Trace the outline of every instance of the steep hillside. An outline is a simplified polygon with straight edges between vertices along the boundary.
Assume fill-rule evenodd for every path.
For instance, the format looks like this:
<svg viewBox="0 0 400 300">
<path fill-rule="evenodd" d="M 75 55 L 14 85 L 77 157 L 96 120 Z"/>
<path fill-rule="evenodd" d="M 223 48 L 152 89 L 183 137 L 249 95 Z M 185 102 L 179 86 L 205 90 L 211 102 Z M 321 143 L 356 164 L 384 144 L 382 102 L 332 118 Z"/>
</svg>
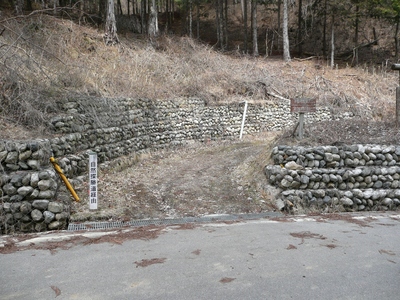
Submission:
<svg viewBox="0 0 400 300">
<path fill-rule="evenodd" d="M 318 105 L 328 105 L 335 111 L 351 111 L 365 121 L 393 120 L 394 92 L 398 82 L 398 74 L 389 70 L 390 66 L 383 65 L 363 66 L 352 68 L 346 66 L 330 69 L 327 62 L 318 58 L 295 59 L 288 63 L 282 62 L 280 58 L 255 58 L 237 53 L 233 55 L 222 54 L 210 47 L 189 38 L 163 35 L 151 41 L 130 33 L 120 35 L 121 43 L 113 48 L 105 46 L 102 39 L 102 30 L 77 24 L 69 19 L 57 18 L 44 14 L 38 14 L 22 17 L 14 17 L 3 12 L 0 21 L 0 71 L 2 75 L 0 82 L 0 97 L 1 137 L 20 139 L 36 135 L 51 134 L 46 127 L 47 121 L 58 109 L 58 101 L 78 93 L 103 97 L 132 97 L 158 99 L 195 96 L 206 99 L 210 105 L 232 101 L 280 101 L 297 96 L 316 97 Z M 15 126 L 18 130 L 11 131 Z"/>
</svg>

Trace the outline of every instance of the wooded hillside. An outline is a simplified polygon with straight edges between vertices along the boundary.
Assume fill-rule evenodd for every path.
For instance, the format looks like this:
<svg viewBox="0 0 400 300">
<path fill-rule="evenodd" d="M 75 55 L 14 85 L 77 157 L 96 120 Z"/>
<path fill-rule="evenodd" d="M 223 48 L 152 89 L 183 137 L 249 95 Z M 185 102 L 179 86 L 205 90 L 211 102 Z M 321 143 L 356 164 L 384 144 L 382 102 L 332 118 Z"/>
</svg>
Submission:
<svg viewBox="0 0 400 300">
<path fill-rule="evenodd" d="M 375 18 L 364 15 L 359 20 L 358 31 L 352 25 L 350 16 L 335 14 L 334 31 L 336 52 L 346 56 L 333 55 L 334 65 L 329 54 L 330 18 L 326 18 L 325 46 L 326 56 L 323 55 L 323 14 L 316 10 L 321 3 L 313 2 L 313 6 L 302 4 L 307 13 L 302 14 L 302 19 L 311 18 L 303 27 L 302 57 L 298 51 L 296 41 L 297 26 L 296 11 L 298 3 L 289 5 L 289 19 L 288 28 L 291 62 L 285 63 L 282 59 L 283 45 L 277 4 L 257 4 L 257 19 L 259 55 L 254 57 L 253 46 L 249 35 L 247 53 L 245 49 L 244 30 L 240 3 L 228 3 L 224 16 L 228 16 L 224 44 L 218 43 L 215 3 L 194 3 L 191 10 L 181 3 L 159 3 L 156 26 L 152 23 L 153 34 L 148 34 L 147 19 L 151 14 L 143 14 L 145 27 L 140 27 L 142 11 L 149 12 L 147 2 L 144 9 L 139 2 L 129 2 L 129 17 L 127 2 L 115 2 L 116 30 L 116 39 L 110 39 L 105 34 L 105 2 L 87 1 L 83 2 L 61 1 L 56 4 L 44 1 L 24 2 L 19 15 L 15 10 L 20 1 L 1 2 L 0 29 L 0 133 L 3 138 L 18 138 L 28 127 L 32 136 L 34 130 L 39 134 L 46 129 L 48 120 L 59 111 L 60 103 L 79 94 L 116 99 L 122 97 L 158 99 L 174 99 L 182 97 L 199 97 L 211 105 L 235 101 L 286 101 L 294 97 L 315 97 L 318 105 L 327 106 L 334 110 L 350 111 L 365 120 L 389 120 L 394 116 L 395 90 L 398 84 L 398 73 L 390 70 L 391 63 L 396 62 L 393 42 L 394 26 L 389 19 Z M 359 60 L 358 65 L 353 39 L 355 32 L 359 33 Z M 192 10 L 192 38 L 187 30 Z M 338 21 L 350 24 L 347 31 Z M 9 128 L 20 128 L 21 134 L 15 131 Z M 200 16 L 197 28 L 196 16 Z M 376 24 L 372 28 L 365 24 Z"/>
<path fill-rule="evenodd" d="M 105 42 L 111 44 L 118 42 L 118 34 L 136 33 L 153 38 L 161 34 L 183 35 L 195 38 L 210 44 L 221 50 L 256 55 L 282 55 L 285 45 L 290 51 L 285 58 L 311 56 L 330 58 L 332 66 L 338 58 L 354 65 L 367 62 L 386 64 L 390 61 L 396 61 L 399 55 L 399 44 L 400 0 L 394 0 L 266 0 L 212 0 L 150 0 L 146 1 L 134 0 L 87 0 L 83 1 L 71 0 L 9 0 L 0 5 L 4 9 L 12 9 L 15 15 L 29 14 L 40 11 L 66 19 L 71 19 L 80 24 L 91 24 L 105 31 Z"/>
</svg>

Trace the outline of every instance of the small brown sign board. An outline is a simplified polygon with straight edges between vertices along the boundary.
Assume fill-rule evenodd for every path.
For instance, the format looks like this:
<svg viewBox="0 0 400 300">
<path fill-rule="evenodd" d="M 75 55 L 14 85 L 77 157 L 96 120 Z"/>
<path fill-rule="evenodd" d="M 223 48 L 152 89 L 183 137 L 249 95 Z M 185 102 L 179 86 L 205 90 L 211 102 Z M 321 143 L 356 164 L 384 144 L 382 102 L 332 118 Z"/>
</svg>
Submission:
<svg viewBox="0 0 400 300">
<path fill-rule="evenodd" d="M 305 113 L 316 112 L 316 99 L 314 98 L 295 98 L 290 100 L 290 109 L 291 113 Z"/>
</svg>

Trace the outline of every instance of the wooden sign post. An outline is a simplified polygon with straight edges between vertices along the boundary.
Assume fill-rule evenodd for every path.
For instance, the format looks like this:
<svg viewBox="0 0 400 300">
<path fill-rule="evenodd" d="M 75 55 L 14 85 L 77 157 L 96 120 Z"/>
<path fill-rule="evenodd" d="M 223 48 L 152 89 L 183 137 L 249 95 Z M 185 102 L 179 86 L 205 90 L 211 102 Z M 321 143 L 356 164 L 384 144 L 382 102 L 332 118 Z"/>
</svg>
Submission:
<svg viewBox="0 0 400 300">
<path fill-rule="evenodd" d="M 304 128 L 304 113 L 316 112 L 316 99 L 314 98 L 293 98 L 295 99 L 291 99 L 290 106 L 291 113 L 299 113 L 299 138 L 301 139 L 303 138 Z"/>
</svg>

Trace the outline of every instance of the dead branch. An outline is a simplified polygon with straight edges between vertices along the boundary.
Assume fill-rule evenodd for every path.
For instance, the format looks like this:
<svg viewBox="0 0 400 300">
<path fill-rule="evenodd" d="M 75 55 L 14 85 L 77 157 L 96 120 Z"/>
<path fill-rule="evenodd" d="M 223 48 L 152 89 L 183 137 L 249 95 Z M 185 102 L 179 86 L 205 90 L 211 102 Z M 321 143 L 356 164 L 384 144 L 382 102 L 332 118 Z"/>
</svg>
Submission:
<svg viewBox="0 0 400 300">
<path fill-rule="evenodd" d="M 373 41 L 363 44 L 357 46 L 350 50 L 340 53 L 337 55 L 338 57 L 349 56 L 349 55 L 352 56 L 354 51 L 355 50 L 356 50 L 370 46 L 375 44 L 379 41 L 377 40 L 373 40 Z"/>
<path fill-rule="evenodd" d="M 314 59 L 318 59 L 320 57 L 316 56 L 309 56 L 311 57 L 303 58 L 294 58 L 291 60 L 302 62 L 302 61 L 306 61 Z"/>
<path fill-rule="evenodd" d="M 1 20 L 0 19 L 0 23 L 8 22 L 12 20 L 18 19 L 22 19 L 27 18 L 33 16 L 37 14 L 49 12 L 54 12 L 54 8 L 46 8 L 48 9 L 35 10 L 30 13 L 26 15 L 19 15 L 8 18 Z M 62 10 L 77 10 L 76 6 L 77 6 L 80 1 L 79 1 L 70 7 L 57 7 L 57 10 L 61 11 Z"/>
<path fill-rule="evenodd" d="M 285 98 L 281 96 L 277 95 L 274 93 L 266 91 L 266 95 L 267 94 L 273 97 L 286 101 L 290 101 L 290 99 Z"/>
</svg>

